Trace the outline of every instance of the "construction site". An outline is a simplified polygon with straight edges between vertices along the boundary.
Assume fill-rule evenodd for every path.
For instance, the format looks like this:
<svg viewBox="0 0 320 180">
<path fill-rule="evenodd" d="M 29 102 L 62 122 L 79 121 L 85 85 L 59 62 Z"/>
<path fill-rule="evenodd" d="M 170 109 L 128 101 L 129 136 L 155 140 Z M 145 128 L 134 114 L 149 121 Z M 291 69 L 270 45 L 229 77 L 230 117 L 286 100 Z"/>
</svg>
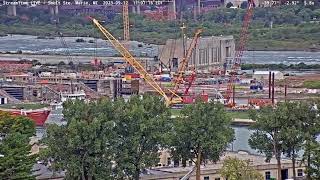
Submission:
<svg viewBox="0 0 320 180">
<path fill-rule="evenodd" d="M 240 39 L 236 40 L 233 36 L 202 36 L 204 29 L 200 28 L 196 29 L 192 36 L 188 37 L 186 31 L 189 25 L 181 21 L 180 26 L 182 36 L 175 39 L 167 39 L 165 45 L 160 45 L 157 56 L 140 59 L 130 51 L 130 25 L 129 14 L 134 13 L 143 13 L 152 20 L 178 20 L 182 12 L 177 11 L 180 4 L 174 0 L 169 2 L 164 2 L 157 10 L 144 12 L 144 5 L 136 5 L 126 1 L 115 7 L 121 10 L 123 21 L 123 36 L 120 41 L 100 20 L 90 16 L 86 17 L 89 23 L 101 33 L 107 43 L 112 45 L 115 50 L 121 55 L 122 62 L 114 61 L 107 58 L 103 60 L 98 57 L 91 59 L 86 63 L 79 63 L 76 56 L 67 51 L 64 60 L 68 63 L 60 64 L 46 65 L 31 59 L 17 60 L 0 59 L 0 75 L 1 79 L 0 96 L 1 111 L 8 104 L 17 113 L 27 115 L 36 121 L 38 126 L 46 126 L 46 121 L 49 115 L 48 111 L 60 106 L 68 100 L 78 99 L 88 101 L 93 101 L 103 97 L 113 99 L 122 98 L 127 99 L 133 95 L 150 94 L 160 96 L 166 104 L 174 111 L 178 111 L 183 107 L 198 101 L 223 103 L 227 111 L 245 113 L 251 109 L 259 109 L 264 106 L 273 105 L 286 100 L 301 100 L 319 97 L 320 89 L 304 88 L 305 81 L 320 81 L 319 74 L 305 74 L 297 76 L 291 76 L 283 72 L 269 69 L 249 70 L 241 70 L 242 58 L 249 36 L 248 30 L 252 19 L 254 8 L 254 1 L 249 1 L 242 24 Z M 182 170 L 163 153 L 158 167 L 151 171 L 164 171 L 150 175 L 144 175 L 141 179 L 173 179 L 177 177 L 181 177 L 195 170 L 191 168 Z M 199 1 L 190 3 L 195 15 L 203 13 L 226 2 L 214 1 Z M 46 109 L 29 111 L 15 108 L 19 104 L 46 104 Z M 220 164 L 205 166 L 208 176 L 219 178 L 214 171 L 219 168 Z M 247 118 L 240 117 L 234 117 L 235 124 L 247 125 L 253 123 Z M 66 42 L 62 33 L 57 33 L 62 45 L 65 49 L 70 48 Z M 254 165 L 267 169 L 276 169 L 272 158 L 273 165 L 266 165 L 262 162 Z M 17 12 L 14 5 L 8 7 L 8 13 L 14 16 Z M 260 157 L 251 156 L 258 161 L 262 161 Z M 57 9 L 52 9 L 53 14 L 59 13 Z M 231 156 L 242 156 L 236 153 Z M 192 176 L 186 176 L 182 179 L 187 179 Z"/>
<path fill-rule="evenodd" d="M 1 94 L 7 103 L 26 102 L 41 102 L 46 103 L 61 102 L 65 93 L 70 97 L 81 98 L 95 99 L 105 96 L 110 98 L 125 97 L 134 94 L 142 94 L 147 93 L 160 95 L 164 99 L 167 105 L 176 108 L 180 108 L 185 104 L 190 104 L 195 102 L 197 98 L 201 99 L 206 102 L 217 101 L 225 104 L 226 108 L 234 110 L 239 109 L 245 110 L 271 104 L 288 99 L 304 99 L 299 95 L 303 92 L 310 92 L 310 96 L 317 94 L 318 90 L 309 90 L 296 84 L 301 83 L 309 77 L 285 77 L 283 72 L 277 72 L 269 70 L 259 71 L 242 71 L 240 67 L 242 63 L 241 59 L 246 47 L 248 36 L 248 30 L 252 16 L 254 1 L 250 2 L 244 18 L 239 43 L 231 36 L 221 36 L 203 37 L 201 28 L 196 30 L 191 38 L 186 35 L 187 24 L 182 23 L 180 27 L 182 36 L 177 39 L 168 39 L 164 45 L 159 46 L 158 55 L 153 58 L 136 58 L 128 49 L 130 45 L 130 32 L 129 9 L 136 13 L 142 6 L 124 1 L 122 6 L 123 28 L 123 40 L 119 41 L 97 20 L 92 17 L 87 17 L 100 31 L 105 38 L 123 58 L 123 62 L 118 63 L 111 60 L 106 63 L 106 59 L 95 58 L 87 65 L 92 67 L 90 71 L 79 70 L 75 67 L 64 66 L 64 68 L 36 66 L 30 61 L 1 60 L 2 81 Z M 169 13 L 161 14 L 161 18 L 176 18 L 182 13 L 177 11 L 178 2 L 173 1 L 169 3 L 163 3 L 162 7 L 166 7 Z M 67 62 L 72 62 L 76 66 L 80 62 L 67 51 L 69 47 L 65 41 L 62 33 L 58 33 L 62 45 L 66 50 Z M 194 6 L 195 13 L 203 13 L 203 7 L 214 7 L 208 2 L 198 1 L 198 6 Z M 309 75 L 311 79 L 317 79 L 317 75 Z M 8 6 L 8 12 L 11 13 L 12 6 Z M 292 79 L 299 82 L 294 84 Z"/>
</svg>

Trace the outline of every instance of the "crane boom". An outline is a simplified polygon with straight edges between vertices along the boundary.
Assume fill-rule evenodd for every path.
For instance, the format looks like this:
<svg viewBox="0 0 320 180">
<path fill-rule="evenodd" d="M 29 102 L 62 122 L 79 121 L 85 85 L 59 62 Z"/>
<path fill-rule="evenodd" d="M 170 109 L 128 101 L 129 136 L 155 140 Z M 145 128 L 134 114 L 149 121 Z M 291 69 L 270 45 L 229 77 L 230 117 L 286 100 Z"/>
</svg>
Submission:
<svg viewBox="0 0 320 180">
<path fill-rule="evenodd" d="M 171 100 L 173 97 L 177 92 L 182 81 L 183 74 L 187 68 L 188 62 L 191 57 L 192 54 L 197 44 L 198 39 L 200 38 L 200 34 L 202 33 L 202 29 L 198 29 L 195 33 L 194 37 L 187 51 L 186 55 L 183 59 L 179 68 L 178 73 L 179 73 L 177 78 L 175 79 L 173 93 L 171 97 Z M 181 100 L 182 102 L 182 99 Z"/>
<path fill-rule="evenodd" d="M 129 41 L 130 39 L 130 31 L 129 27 L 130 29 L 129 18 L 129 2 L 130 1 L 126 0 L 123 3 L 123 17 L 124 33 L 124 39 L 125 41 Z"/>
<path fill-rule="evenodd" d="M 242 58 L 245 47 L 248 37 L 248 29 L 252 18 L 253 12 L 254 1 L 253 0 L 249 0 L 248 3 L 248 8 L 245 15 L 242 27 L 240 36 L 240 40 L 238 48 L 235 55 L 234 61 L 231 67 L 231 74 L 228 85 L 227 86 L 226 96 L 225 97 L 227 105 L 231 106 L 231 107 L 235 106 L 234 97 L 233 97 L 231 103 L 230 100 L 234 90 L 234 83 L 236 72 L 236 71 L 240 69 L 241 63 L 241 58 Z"/>
<path fill-rule="evenodd" d="M 90 17 L 90 18 L 93 22 L 99 29 L 103 34 L 115 48 L 124 58 L 144 79 L 151 87 L 157 91 L 160 95 L 164 97 L 165 100 L 167 105 L 171 105 L 170 100 L 166 94 L 160 86 L 147 72 L 144 68 L 130 53 L 116 38 L 95 19 Z"/>
</svg>

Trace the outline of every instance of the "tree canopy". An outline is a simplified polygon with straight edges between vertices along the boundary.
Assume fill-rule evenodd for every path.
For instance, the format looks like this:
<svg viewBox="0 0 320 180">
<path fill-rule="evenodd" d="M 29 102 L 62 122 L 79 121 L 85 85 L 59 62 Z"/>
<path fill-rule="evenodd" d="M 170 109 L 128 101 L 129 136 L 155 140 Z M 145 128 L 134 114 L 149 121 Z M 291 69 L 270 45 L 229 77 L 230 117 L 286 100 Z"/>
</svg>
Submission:
<svg viewBox="0 0 320 180">
<path fill-rule="evenodd" d="M 156 165 L 159 160 L 159 150 L 164 147 L 168 138 L 167 133 L 171 131 L 172 127 L 170 120 L 170 112 L 163 101 L 157 97 L 149 96 L 135 96 L 126 101 L 123 99 L 118 99 L 114 102 L 104 99 L 94 102 L 87 103 L 79 100 L 73 101 L 69 101 L 64 104 L 64 116 L 67 121 L 67 125 L 58 126 L 54 124 L 48 128 L 47 138 L 43 142 L 49 147 L 43 153 L 42 157 L 51 164 L 51 168 L 55 170 L 66 170 L 66 174 L 67 178 L 84 180 L 93 179 L 139 179 L 140 174 L 146 168 Z"/>
<path fill-rule="evenodd" d="M 163 101 L 159 97 L 153 96 L 137 96 L 130 98 L 127 103 L 122 99 L 116 101 L 114 107 L 115 107 L 114 112 L 116 115 L 116 126 L 115 131 L 117 135 L 117 149 L 115 161 L 117 162 L 116 170 L 117 178 L 126 178 L 138 180 L 142 171 L 149 167 L 157 165 L 159 161 L 160 150 L 167 147 L 170 133 L 172 130 L 172 125 L 170 117 L 170 112 Z"/>
<path fill-rule="evenodd" d="M 57 171 L 66 170 L 66 178 L 71 179 L 80 179 L 85 180 L 94 178 L 97 179 L 111 178 L 112 176 L 111 170 L 114 151 L 115 136 L 114 131 L 115 123 L 113 117 L 113 107 L 109 100 L 101 100 L 97 102 L 86 103 L 83 101 L 77 100 L 64 103 L 64 116 L 67 121 L 67 125 L 57 126 L 59 125 L 50 125 L 47 131 L 47 136 L 43 142 L 49 147 L 42 152 L 42 158 L 50 163 L 52 169 Z"/>
<path fill-rule="evenodd" d="M 225 178 L 229 180 L 263 180 L 264 178 L 262 174 L 261 174 L 256 170 L 251 167 L 250 164 L 249 160 L 247 161 L 246 161 L 231 157 L 229 157 L 225 159 L 223 163 L 223 166 L 220 171 L 221 175 Z"/>
<path fill-rule="evenodd" d="M 249 145 L 254 149 L 258 150 L 258 152 L 266 155 L 266 160 L 268 161 L 272 158 L 273 154 L 277 159 L 278 171 L 278 178 L 276 179 L 281 179 L 281 155 L 284 149 L 283 141 L 282 140 L 283 128 L 290 115 L 290 113 L 287 108 L 286 103 L 279 103 L 275 109 L 271 106 L 262 108 L 259 112 L 252 111 L 251 115 L 251 119 L 257 122 L 251 126 L 254 131 L 249 140 Z"/>
<path fill-rule="evenodd" d="M 302 102 L 287 102 L 279 103 L 274 107 L 271 106 L 262 108 L 259 112 L 251 112 L 251 118 L 257 122 L 251 127 L 254 131 L 249 140 L 249 143 L 252 148 L 258 150 L 258 152 L 265 154 L 269 161 L 273 155 L 277 159 L 278 169 L 278 179 L 281 178 L 281 155 L 283 154 L 292 159 L 293 173 L 293 178 L 296 177 L 295 167 L 298 156 L 298 152 L 303 149 L 304 151 L 304 158 L 307 163 L 307 174 L 311 175 L 308 171 L 311 167 L 311 150 L 312 152 L 311 144 L 316 141 L 316 137 L 320 132 L 319 112 L 314 103 L 312 102 Z"/>
<path fill-rule="evenodd" d="M 214 102 L 206 103 L 199 101 L 192 105 L 186 106 L 182 109 L 180 117 L 174 120 L 174 132 L 172 144 L 173 151 L 172 152 L 174 158 L 178 159 L 182 159 L 183 161 L 190 160 L 194 161 L 199 167 L 201 162 L 205 162 L 208 160 L 215 162 L 217 161 L 230 142 L 232 142 L 234 137 L 234 133 L 232 128 L 230 127 L 231 119 L 226 113 L 222 104 Z M 197 168 L 199 173 L 199 168 Z"/>
<path fill-rule="evenodd" d="M 1 179 L 36 179 L 31 174 L 31 170 L 36 161 L 36 156 L 30 154 L 31 152 L 30 137 L 35 134 L 35 125 L 33 121 L 25 117 L 21 116 L 12 116 L 6 113 L 0 112 L 0 156 L 0 175 Z"/>
</svg>

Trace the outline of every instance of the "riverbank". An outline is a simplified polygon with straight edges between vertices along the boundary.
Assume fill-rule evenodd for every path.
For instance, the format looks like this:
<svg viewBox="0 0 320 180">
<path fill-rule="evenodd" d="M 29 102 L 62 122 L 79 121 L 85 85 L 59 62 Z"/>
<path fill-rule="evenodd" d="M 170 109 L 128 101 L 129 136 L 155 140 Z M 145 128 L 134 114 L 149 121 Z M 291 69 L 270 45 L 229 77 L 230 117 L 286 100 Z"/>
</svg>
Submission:
<svg viewBox="0 0 320 180">
<path fill-rule="evenodd" d="M 49 63 L 50 64 L 57 64 L 62 61 L 65 63 L 69 63 L 70 59 L 68 56 L 62 55 L 46 55 L 26 54 L 0 54 L 0 60 L 13 60 L 11 61 L 20 60 L 31 60 L 29 61 L 36 60 L 43 64 Z M 123 58 L 119 57 L 113 57 L 99 56 L 95 57 L 91 56 L 77 55 L 77 56 L 73 58 L 75 64 L 82 63 L 90 62 L 95 58 L 99 59 L 100 60 L 104 63 L 113 62 L 119 62 L 119 61 L 123 62 Z M 149 61 L 150 61 L 154 58 L 140 57 L 135 57 L 142 62 Z"/>
<path fill-rule="evenodd" d="M 303 37 L 306 35 L 297 35 L 297 33 L 292 37 L 285 34 L 277 34 L 279 30 L 288 29 L 294 29 L 298 32 L 308 31 L 306 27 L 275 27 L 274 29 L 258 28 L 252 28 L 248 40 L 247 44 L 245 49 L 251 51 L 297 51 L 320 52 L 320 43 L 319 45 L 320 38 L 309 33 L 308 37 Z M 44 26 L 24 24 L 17 24 L 8 26 L 0 24 L 0 37 L 9 33 L 17 35 L 31 35 L 41 37 L 57 37 L 56 32 L 56 28 L 53 24 L 48 24 Z M 152 44 L 161 45 L 165 44 L 167 39 L 174 39 L 180 36 L 175 33 L 166 30 L 163 32 L 149 32 L 141 31 L 141 29 L 135 28 L 131 28 L 131 39 L 137 41 Z M 103 38 L 101 34 L 94 31 L 94 27 L 88 26 L 79 26 L 76 30 L 68 27 L 62 27 L 59 29 L 65 37 L 88 37 Z M 234 27 L 232 32 L 218 32 L 223 35 L 234 35 L 236 42 L 239 42 L 238 34 L 240 30 L 240 27 Z M 121 40 L 122 34 L 122 29 L 116 28 L 111 28 L 110 32 Z M 253 36 L 260 31 L 265 31 L 264 35 L 260 37 Z M 218 35 L 214 32 L 209 32 L 202 34 L 206 36 Z M 189 33 L 188 36 L 192 37 L 193 33 Z M 272 34 L 276 34 L 276 37 L 272 37 Z"/>
</svg>

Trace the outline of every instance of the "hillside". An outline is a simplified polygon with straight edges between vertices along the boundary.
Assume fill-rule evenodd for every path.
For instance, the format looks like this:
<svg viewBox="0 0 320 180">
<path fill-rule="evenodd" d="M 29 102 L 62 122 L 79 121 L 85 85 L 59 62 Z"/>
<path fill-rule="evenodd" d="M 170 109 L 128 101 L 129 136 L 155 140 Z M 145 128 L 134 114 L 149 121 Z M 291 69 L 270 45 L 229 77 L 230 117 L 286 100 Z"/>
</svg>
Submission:
<svg viewBox="0 0 320 180">
<path fill-rule="evenodd" d="M 285 7 L 263 8 L 255 8 L 253 20 L 250 26 L 250 34 L 247 49 L 252 50 L 313 50 L 315 51 L 320 50 L 320 24 L 318 20 L 320 17 L 320 10 L 315 6 L 308 7 L 296 6 L 283 6 Z M 47 11 L 33 11 L 30 9 L 22 11 L 23 16 L 19 17 L 9 17 L 5 15 L 4 7 L 0 7 L 0 36 L 8 33 L 19 34 L 24 34 L 42 36 L 54 36 L 58 29 L 66 36 L 92 36 L 101 37 L 97 30 L 93 26 L 85 17 L 85 14 L 78 16 L 70 16 L 70 14 L 60 14 L 59 18 L 60 22 L 58 28 Z M 185 13 L 184 20 L 188 27 L 188 36 L 191 36 L 195 29 L 201 27 L 204 29 L 204 36 L 232 35 L 238 40 L 245 10 L 239 9 L 218 8 L 218 9 L 203 15 L 194 21 L 192 14 Z M 176 38 L 181 37 L 180 28 L 181 22 L 173 21 L 154 21 L 141 16 L 130 14 L 131 34 L 131 39 L 156 44 L 164 44 L 167 38 Z M 93 16 L 104 20 L 104 25 L 117 37 L 122 37 L 122 19 L 120 14 L 116 14 L 105 17 L 99 15 Z"/>
</svg>

